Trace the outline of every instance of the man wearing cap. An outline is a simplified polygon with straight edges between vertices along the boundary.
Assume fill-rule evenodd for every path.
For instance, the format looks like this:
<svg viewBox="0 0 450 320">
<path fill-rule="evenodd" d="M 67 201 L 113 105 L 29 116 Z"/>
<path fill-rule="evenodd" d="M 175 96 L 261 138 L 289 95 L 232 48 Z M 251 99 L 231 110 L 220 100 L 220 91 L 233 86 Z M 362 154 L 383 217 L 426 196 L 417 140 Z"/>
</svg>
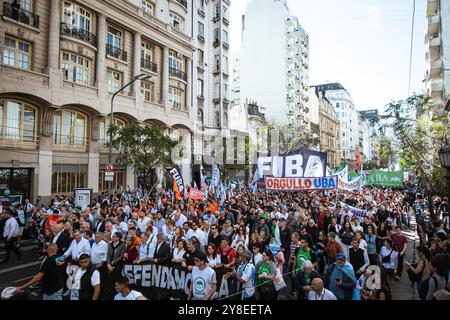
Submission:
<svg viewBox="0 0 450 320">
<path fill-rule="evenodd" d="M 221 233 L 220 233 L 222 237 L 225 237 L 232 238 L 232 237 L 234 233 L 234 229 L 233 229 L 231 220 L 226 220 L 223 226 Z"/>
<path fill-rule="evenodd" d="M 217 282 L 216 277 L 216 272 L 210 267 L 206 265 L 207 259 L 205 253 L 199 253 L 195 259 L 195 265 L 192 271 L 192 281 L 189 289 L 188 300 L 211 300 L 216 292 L 216 286 Z"/>
<path fill-rule="evenodd" d="M 345 255 L 342 253 L 338 253 L 336 257 L 337 262 L 333 264 L 327 274 L 327 283 L 326 287 L 336 296 L 338 300 L 351 300 L 353 296 L 353 290 L 356 286 L 357 281 L 352 265 L 347 261 Z"/>
</svg>

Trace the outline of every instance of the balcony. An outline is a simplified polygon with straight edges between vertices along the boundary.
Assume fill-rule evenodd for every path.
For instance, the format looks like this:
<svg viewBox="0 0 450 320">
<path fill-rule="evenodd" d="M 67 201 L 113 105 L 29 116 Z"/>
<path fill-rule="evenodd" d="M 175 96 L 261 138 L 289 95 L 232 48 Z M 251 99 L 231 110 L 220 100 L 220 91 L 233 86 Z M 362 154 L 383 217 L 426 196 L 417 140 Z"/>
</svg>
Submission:
<svg viewBox="0 0 450 320">
<path fill-rule="evenodd" d="M 437 59 L 429 60 L 427 66 L 427 79 L 431 79 L 432 78 L 440 75 L 442 70 L 442 58 Z"/>
<path fill-rule="evenodd" d="M 203 8 L 199 8 L 197 12 L 198 12 L 198 15 L 204 18 L 205 17 L 205 13 Z"/>
<path fill-rule="evenodd" d="M 143 68 L 152 71 L 152 72 L 157 73 L 157 64 L 153 63 L 151 60 L 147 59 L 141 58 L 141 68 Z"/>
<path fill-rule="evenodd" d="M 219 46 L 220 45 L 220 41 L 217 39 L 216 38 L 213 44 L 213 45 L 215 48 Z"/>
<path fill-rule="evenodd" d="M 441 79 L 435 79 L 427 82 L 427 94 L 433 98 L 441 98 L 443 89 L 443 80 Z"/>
<path fill-rule="evenodd" d="M 433 15 L 428 17 L 427 34 L 429 36 L 431 36 L 439 34 L 440 26 L 440 16 L 439 14 L 435 14 Z"/>
<path fill-rule="evenodd" d="M 174 68 L 169 68 L 169 75 L 173 77 L 177 78 L 183 81 L 187 81 L 186 73 L 178 69 Z"/>
<path fill-rule="evenodd" d="M 183 6 L 187 9 L 187 0 L 174 0 Z"/>
<path fill-rule="evenodd" d="M 427 3 L 427 7 L 426 9 L 427 15 L 431 15 L 436 14 L 439 10 L 439 0 L 428 0 Z"/>
<path fill-rule="evenodd" d="M 108 56 L 127 62 L 127 52 L 122 49 L 118 47 L 113 46 L 109 44 L 107 44 L 106 47 L 106 52 Z"/>
<path fill-rule="evenodd" d="M 438 36 L 432 37 L 429 42 L 429 45 L 430 49 L 434 49 L 439 50 L 441 45 L 441 38 L 438 34 Z"/>
<path fill-rule="evenodd" d="M 228 50 L 229 48 L 229 44 L 227 42 L 223 42 L 223 45 L 224 49 Z"/>
<path fill-rule="evenodd" d="M 39 28 L 39 16 L 32 13 L 23 9 L 14 7 L 11 3 L 5 2 L 4 3 L 3 17 L 6 17 L 17 21 L 35 28 Z"/>
<path fill-rule="evenodd" d="M 88 31 L 84 29 L 80 29 L 70 26 L 65 23 L 61 23 L 61 34 L 68 36 L 73 37 L 77 39 L 88 43 L 92 45 L 92 46 L 96 46 L 96 36 Z"/>
<path fill-rule="evenodd" d="M 198 38 L 199 41 L 204 42 L 205 42 L 205 40 L 204 35 L 198 34 L 197 38 Z"/>
</svg>

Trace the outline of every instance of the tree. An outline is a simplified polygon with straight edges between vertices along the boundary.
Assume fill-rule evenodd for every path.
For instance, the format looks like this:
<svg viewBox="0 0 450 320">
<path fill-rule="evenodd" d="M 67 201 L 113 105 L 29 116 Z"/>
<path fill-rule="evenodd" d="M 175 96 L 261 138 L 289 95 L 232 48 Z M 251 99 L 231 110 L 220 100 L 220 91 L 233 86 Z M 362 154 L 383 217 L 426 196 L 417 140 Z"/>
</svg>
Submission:
<svg viewBox="0 0 450 320">
<path fill-rule="evenodd" d="M 384 134 L 389 127 L 392 131 L 395 138 L 395 147 L 397 148 L 400 158 L 400 164 L 403 169 L 414 172 L 417 176 L 432 193 L 441 192 L 445 190 L 443 178 L 445 176 L 443 167 L 439 160 L 438 151 L 445 144 L 450 133 L 448 122 L 448 118 L 444 113 L 442 107 L 433 103 L 429 97 L 425 97 L 421 95 L 414 95 L 405 100 L 391 102 L 387 107 L 386 114 L 380 117 L 381 124 L 380 128 Z"/>
<path fill-rule="evenodd" d="M 113 136 L 112 145 L 118 152 L 117 161 L 119 165 L 129 166 L 133 167 L 134 173 L 143 177 L 144 184 L 143 188 L 147 190 L 147 179 L 152 174 L 153 170 L 159 167 L 164 168 L 172 166 L 171 152 L 178 142 L 163 134 L 159 128 L 149 125 L 142 125 L 136 124 L 129 127 L 113 126 L 108 130 L 108 134 L 112 132 Z"/>
<path fill-rule="evenodd" d="M 268 139 L 269 150 L 275 151 L 275 149 L 278 142 L 279 152 L 282 155 L 288 154 L 296 151 L 302 148 L 310 148 L 316 146 L 320 143 L 320 138 L 312 133 L 311 130 L 307 130 L 300 128 L 295 128 L 288 126 L 279 126 L 274 123 L 269 123 L 268 127 L 267 127 L 269 134 L 267 135 Z"/>
<path fill-rule="evenodd" d="M 377 162 L 378 167 L 385 168 L 390 168 L 390 166 L 395 156 L 395 153 L 392 147 L 391 140 L 390 140 L 384 135 L 380 135 L 375 139 L 374 144 L 375 149 L 378 155 L 378 164 Z"/>
</svg>

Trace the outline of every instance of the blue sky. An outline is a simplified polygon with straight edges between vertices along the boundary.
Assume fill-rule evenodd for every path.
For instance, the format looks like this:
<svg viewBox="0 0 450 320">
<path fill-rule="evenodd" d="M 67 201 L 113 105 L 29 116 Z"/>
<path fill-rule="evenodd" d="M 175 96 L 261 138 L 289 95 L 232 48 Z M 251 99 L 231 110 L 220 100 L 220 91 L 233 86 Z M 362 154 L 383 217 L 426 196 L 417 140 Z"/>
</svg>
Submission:
<svg viewBox="0 0 450 320">
<path fill-rule="evenodd" d="M 413 0 L 288 0 L 292 13 L 297 16 L 310 38 L 310 85 L 328 82 L 340 82 L 350 93 L 358 110 L 378 108 L 381 112 L 385 105 L 392 100 L 405 99 L 408 94 L 408 82 L 411 24 Z M 425 61 L 425 47 L 424 43 L 426 0 L 416 0 L 416 15 L 411 86 L 411 92 L 420 92 L 424 89 Z M 250 0 L 233 0 L 231 7 L 230 43 L 232 52 L 239 50 L 241 39 L 241 16 L 245 11 L 246 3 Z"/>
</svg>

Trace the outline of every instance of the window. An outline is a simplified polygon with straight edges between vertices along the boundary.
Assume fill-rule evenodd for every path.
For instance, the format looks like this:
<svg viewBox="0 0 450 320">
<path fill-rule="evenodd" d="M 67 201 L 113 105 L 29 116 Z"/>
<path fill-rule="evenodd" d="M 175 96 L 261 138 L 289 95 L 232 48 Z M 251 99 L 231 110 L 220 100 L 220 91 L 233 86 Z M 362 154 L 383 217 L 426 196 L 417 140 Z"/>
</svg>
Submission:
<svg viewBox="0 0 450 320">
<path fill-rule="evenodd" d="M 117 190 L 121 187 L 119 186 L 125 187 L 126 185 L 126 169 L 124 168 L 116 168 L 114 173 L 113 190 Z M 106 170 L 103 169 L 99 170 L 99 185 L 98 183 L 99 192 L 107 191 L 108 189 L 108 183 L 105 179 L 105 171 Z"/>
<path fill-rule="evenodd" d="M 143 11 L 152 15 L 153 15 L 154 9 L 153 5 L 150 1 L 146 0 L 141 0 L 141 7 Z"/>
<path fill-rule="evenodd" d="M 122 48 L 122 32 L 110 26 L 108 26 L 107 45 L 111 47 L 118 48 Z"/>
<path fill-rule="evenodd" d="M 225 99 L 228 99 L 228 85 L 226 84 L 225 83 L 223 88 L 224 92 L 223 95 Z"/>
<path fill-rule="evenodd" d="M 227 44 L 228 44 L 228 32 L 224 30 L 223 31 L 223 42 Z"/>
<path fill-rule="evenodd" d="M 5 37 L 5 43 L 3 55 L 3 64 L 8 65 L 22 69 L 28 70 L 31 69 L 31 44 L 11 37 Z"/>
<path fill-rule="evenodd" d="M 199 97 L 203 97 L 204 95 L 204 81 L 202 79 L 198 79 L 198 93 L 197 93 Z"/>
<path fill-rule="evenodd" d="M 220 68 L 220 55 L 215 55 L 215 60 L 214 58 L 215 64 L 215 68 L 214 70 L 218 72 L 219 72 Z"/>
<path fill-rule="evenodd" d="M 145 61 L 149 61 L 149 62 L 153 61 L 153 47 L 150 43 L 142 41 L 141 44 L 141 58 Z"/>
<path fill-rule="evenodd" d="M 54 114 L 53 121 L 53 141 L 55 145 L 60 145 L 71 146 L 80 148 L 86 146 L 87 126 L 87 117 L 79 112 L 68 110 L 63 110 Z"/>
<path fill-rule="evenodd" d="M 110 121 L 109 117 L 100 121 L 99 126 L 99 141 L 102 147 L 104 147 L 107 142 L 109 141 L 108 129 L 110 122 Z M 122 119 L 113 118 L 113 122 L 115 126 L 123 127 L 127 126 L 126 125 L 125 121 L 121 120 Z"/>
<path fill-rule="evenodd" d="M 228 12 L 228 7 L 224 6 L 223 7 L 222 11 L 223 15 L 223 19 L 224 18 L 228 20 L 229 19 Z"/>
<path fill-rule="evenodd" d="M 22 0 L 20 4 L 21 9 L 25 10 L 29 12 L 32 12 L 33 11 L 32 4 L 32 0 Z"/>
<path fill-rule="evenodd" d="M 173 108 L 181 110 L 182 109 L 184 109 L 184 103 L 183 94 L 184 92 L 180 89 L 173 87 L 169 87 L 169 103 L 171 104 Z"/>
<path fill-rule="evenodd" d="M 0 141 L 10 141 L 18 143 L 36 143 L 37 127 L 37 109 L 30 105 L 18 101 L 8 100 L 0 100 Z"/>
<path fill-rule="evenodd" d="M 228 74 L 228 57 L 225 55 L 224 54 L 222 59 L 223 63 L 223 68 L 222 72 L 225 72 L 223 73 Z"/>
<path fill-rule="evenodd" d="M 67 1 L 64 2 L 63 17 L 63 22 L 68 26 L 72 28 L 80 29 L 85 30 L 89 32 L 91 31 L 91 21 L 92 13 L 80 6 Z"/>
<path fill-rule="evenodd" d="M 169 51 L 169 68 L 175 69 L 178 70 L 182 70 L 182 59 L 180 54 L 176 52 L 172 51 Z"/>
<path fill-rule="evenodd" d="M 216 82 L 214 85 L 214 99 L 220 99 L 220 86 L 219 82 Z"/>
<path fill-rule="evenodd" d="M 149 81 L 140 81 L 141 83 L 141 94 L 143 95 L 144 99 L 144 101 L 149 102 L 153 102 L 153 83 Z"/>
<path fill-rule="evenodd" d="M 197 0 L 198 4 L 198 7 L 203 10 L 204 8 L 204 4 L 205 0 Z"/>
<path fill-rule="evenodd" d="M 217 27 L 214 32 L 214 36 L 215 42 L 219 42 L 220 41 L 219 36 L 219 30 Z"/>
<path fill-rule="evenodd" d="M 201 123 L 202 125 L 203 123 L 203 111 L 200 109 L 198 109 L 197 114 L 197 121 Z"/>
<path fill-rule="evenodd" d="M 86 188 L 88 183 L 88 165 L 72 164 L 53 164 L 52 169 L 52 193 L 73 193 L 73 189 L 78 188 Z"/>
<path fill-rule="evenodd" d="M 216 124 L 217 128 L 220 128 L 221 126 L 220 112 L 218 111 L 216 111 L 215 114 Z"/>
<path fill-rule="evenodd" d="M 223 118 L 224 128 L 227 128 L 228 126 L 228 115 L 226 112 L 223 114 Z"/>
<path fill-rule="evenodd" d="M 202 67 L 204 66 L 204 51 L 199 49 L 198 52 L 198 65 Z"/>
<path fill-rule="evenodd" d="M 120 72 L 117 72 L 112 70 L 108 70 L 107 73 L 107 79 L 109 92 L 114 93 L 118 91 L 121 88 L 122 84 L 121 85 L 122 81 L 121 80 L 122 76 Z"/>
<path fill-rule="evenodd" d="M 90 63 L 89 59 L 83 57 L 73 53 L 62 52 L 62 67 L 64 80 L 84 85 L 90 85 Z"/>
<path fill-rule="evenodd" d="M 220 5 L 216 5 L 215 8 L 215 17 L 220 17 Z"/>
<path fill-rule="evenodd" d="M 184 29 L 184 21 L 181 17 L 174 13 L 170 12 L 169 14 L 169 18 L 172 25 L 175 29 L 179 31 L 183 31 Z"/>
<path fill-rule="evenodd" d="M 204 38 L 204 24 L 200 22 L 198 22 L 198 35 L 203 38 Z"/>
</svg>

